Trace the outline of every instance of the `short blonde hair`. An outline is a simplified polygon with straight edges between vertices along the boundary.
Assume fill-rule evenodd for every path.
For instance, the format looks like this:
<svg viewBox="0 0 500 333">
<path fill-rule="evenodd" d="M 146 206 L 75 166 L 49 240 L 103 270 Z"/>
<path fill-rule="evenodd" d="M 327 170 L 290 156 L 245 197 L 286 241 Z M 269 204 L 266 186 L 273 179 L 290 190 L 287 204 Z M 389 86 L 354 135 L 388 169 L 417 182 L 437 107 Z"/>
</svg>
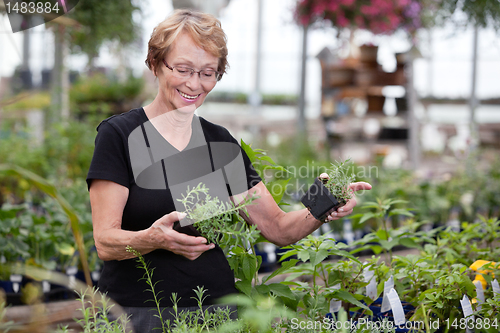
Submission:
<svg viewBox="0 0 500 333">
<path fill-rule="evenodd" d="M 198 45 L 204 50 L 219 59 L 217 70 L 221 75 L 225 73 L 228 67 L 227 58 L 227 38 L 221 27 L 220 21 L 212 15 L 189 9 L 179 9 L 174 11 L 171 15 L 155 27 L 148 44 L 148 54 L 145 62 L 149 69 L 156 73 L 156 70 L 164 60 L 177 36 L 182 32 L 186 32 L 193 40 Z"/>
</svg>

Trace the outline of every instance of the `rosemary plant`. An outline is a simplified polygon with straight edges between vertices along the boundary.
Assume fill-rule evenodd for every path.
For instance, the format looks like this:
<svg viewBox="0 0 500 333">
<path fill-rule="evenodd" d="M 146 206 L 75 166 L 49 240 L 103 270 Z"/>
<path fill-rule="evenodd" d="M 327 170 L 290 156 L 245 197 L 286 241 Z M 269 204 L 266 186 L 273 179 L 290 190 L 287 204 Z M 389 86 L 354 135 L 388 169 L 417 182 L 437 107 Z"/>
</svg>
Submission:
<svg viewBox="0 0 500 333">
<path fill-rule="evenodd" d="M 148 290 L 154 295 L 151 301 L 155 303 L 157 314 L 153 315 L 160 319 L 162 327 L 158 327 L 162 333 L 197 333 L 215 331 L 213 330 L 225 323 L 232 321 L 231 316 L 231 309 L 228 307 L 218 307 L 211 311 L 203 308 L 203 303 L 209 295 L 206 295 L 207 290 L 199 286 L 193 290 L 197 296 L 192 298 L 197 301 L 198 309 L 193 311 L 179 310 L 178 303 L 180 299 L 175 292 L 171 296 L 173 314 L 174 318 L 172 322 L 164 319 L 163 312 L 167 309 L 160 307 L 161 298 L 159 296 L 162 291 L 157 291 L 155 288 L 157 282 L 153 282 L 153 278 L 154 268 L 150 268 L 150 266 L 139 252 L 131 247 L 127 245 L 127 251 L 135 255 L 138 263 L 138 268 L 143 269 L 145 273 L 143 278 L 149 286 Z"/>
<path fill-rule="evenodd" d="M 328 189 L 337 199 L 343 206 L 349 200 L 353 197 L 353 190 L 349 186 L 355 179 L 354 173 L 349 173 L 349 166 L 351 159 L 349 158 L 344 161 L 337 161 L 334 163 L 332 163 L 332 168 L 327 172 L 329 179 L 323 179 L 323 183 Z"/>
<path fill-rule="evenodd" d="M 252 197 L 237 205 L 231 202 L 223 202 L 216 197 L 212 198 L 209 193 L 209 189 L 202 182 L 195 187 L 187 189 L 187 192 L 182 199 L 176 199 L 184 205 L 187 219 L 194 221 L 193 225 L 209 243 L 215 243 L 224 248 L 232 245 L 239 240 L 243 243 L 254 243 L 258 234 L 254 226 L 249 227 L 244 223 L 238 219 L 237 213 L 241 210 L 248 215 L 246 208 L 256 198 Z M 248 232 L 247 228 L 253 229 L 253 232 Z"/>
<path fill-rule="evenodd" d="M 110 310 L 113 306 L 105 296 L 105 295 L 100 296 L 97 288 L 89 288 L 86 290 L 78 293 L 81 306 L 80 310 L 84 318 L 77 321 L 82 327 L 84 333 L 126 333 L 127 325 L 130 319 L 123 313 L 118 319 L 114 320 L 109 318 L 109 314 Z M 60 333 L 68 332 L 67 327 L 59 327 L 57 333 L 62 332 Z"/>
<path fill-rule="evenodd" d="M 164 309 L 160 309 L 160 302 L 162 298 L 159 297 L 159 294 L 163 291 L 161 290 L 157 292 L 155 289 L 156 284 L 160 281 L 154 282 L 153 283 L 152 276 L 155 268 L 150 269 L 149 265 L 141 254 L 130 246 L 127 246 L 126 249 L 127 252 L 131 253 L 137 257 L 138 267 L 144 269 L 145 272 L 143 278 L 140 280 L 145 280 L 150 289 L 146 289 L 153 294 L 153 300 L 152 300 L 155 304 L 158 314 L 153 315 L 158 318 L 159 318 L 162 324 L 162 332 L 166 332 L 165 324 L 162 316 Z"/>
</svg>

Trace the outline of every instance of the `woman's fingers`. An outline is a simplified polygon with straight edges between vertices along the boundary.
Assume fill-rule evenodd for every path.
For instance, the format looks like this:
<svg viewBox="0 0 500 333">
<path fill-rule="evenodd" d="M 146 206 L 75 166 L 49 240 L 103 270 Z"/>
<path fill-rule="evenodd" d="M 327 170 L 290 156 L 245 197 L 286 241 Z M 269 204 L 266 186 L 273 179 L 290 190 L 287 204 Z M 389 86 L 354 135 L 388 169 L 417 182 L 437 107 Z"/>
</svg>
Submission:
<svg viewBox="0 0 500 333">
<path fill-rule="evenodd" d="M 174 211 L 170 213 L 163 216 L 154 223 L 158 223 L 158 222 L 166 226 L 171 227 L 173 226 L 174 222 L 182 220 L 187 214 L 185 213 Z"/>
<path fill-rule="evenodd" d="M 369 190 L 372 188 L 371 184 L 370 184 L 366 182 L 354 182 L 356 183 L 352 183 L 348 186 L 354 191 L 365 190 Z"/>
<path fill-rule="evenodd" d="M 161 248 L 163 248 L 172 252 L 183 256 L 191 260 L 195 260 L 197 258 L 204 252 L 214 248 L 215 244 L 207 244 L 207 239 L 203 237 L 198 237 L 192 236 L 182 233 L 180 233 L 173 229 L 173 223 L 184 218 L 187 214 L 174 211 L 165 215 L 159 219 L 152 225 L 152 229 L 156 231 L 156 239 L 160 239 Z"/>
</svg>

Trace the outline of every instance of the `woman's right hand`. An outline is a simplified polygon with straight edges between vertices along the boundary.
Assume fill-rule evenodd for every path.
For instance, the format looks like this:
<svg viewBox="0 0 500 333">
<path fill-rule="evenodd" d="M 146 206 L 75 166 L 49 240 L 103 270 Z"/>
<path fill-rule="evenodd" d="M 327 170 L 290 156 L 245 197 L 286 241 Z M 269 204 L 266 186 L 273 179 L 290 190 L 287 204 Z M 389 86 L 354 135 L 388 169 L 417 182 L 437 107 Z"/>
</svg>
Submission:
<svg viewBox="0 0 500 333">
<path fill-rule="evenodd" d="M 158 249 L 165 249 L 193 260 L 197 258 L 204 252 L 214 248 L 215 244 L 206 244 L 207 240 L 202 237 L 195 237 L 180 233 L 173 229 L 173 223 L 185 217 L 183 214 L 174 211 L 159 218 L 148 229 L 137 231 L 130 231 L 121 229 L 121 223 L 123 211 L 126 204 L 129 192 L 128 188 L 111 181 L 97 179 L 92 181 L 90 192 L 94 238 L 99 258 L 105 261 L 131 259 L 134 255 L 126 251 L 126 247 L 130 246 L 143 255 Z"/>
<path fill-rule="evenodd" d="M 197 237 L 178 232 L 172 228 L 174 223 L 184 218 L 187 214 L 174 211 L 156 220 L 148 230 L 148 233 L 152 243 L 161 248 L 183 256 L 190 260 L 195 260 L 204 252 L 212 249 L 216 246 L 213 244 L 206 244 L 207 240 L 203 237 Z"/>
</svg>

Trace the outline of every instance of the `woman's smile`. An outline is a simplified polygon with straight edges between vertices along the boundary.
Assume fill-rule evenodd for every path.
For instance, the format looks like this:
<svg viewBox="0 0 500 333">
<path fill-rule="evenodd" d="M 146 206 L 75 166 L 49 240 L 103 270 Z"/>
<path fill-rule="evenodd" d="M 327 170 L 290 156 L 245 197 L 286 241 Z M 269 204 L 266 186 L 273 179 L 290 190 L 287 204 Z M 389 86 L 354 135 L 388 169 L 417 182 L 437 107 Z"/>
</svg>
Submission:
<svg viewBox="0 0 500 333">
<path fill-rule="evenodd" d="M 177 91 L 184 100 L 188 102 L 194 102 L 200 97 L 201 93 L 196 95 L 192 95 L 181 92 L 178 88 Z"/>
</svg>

